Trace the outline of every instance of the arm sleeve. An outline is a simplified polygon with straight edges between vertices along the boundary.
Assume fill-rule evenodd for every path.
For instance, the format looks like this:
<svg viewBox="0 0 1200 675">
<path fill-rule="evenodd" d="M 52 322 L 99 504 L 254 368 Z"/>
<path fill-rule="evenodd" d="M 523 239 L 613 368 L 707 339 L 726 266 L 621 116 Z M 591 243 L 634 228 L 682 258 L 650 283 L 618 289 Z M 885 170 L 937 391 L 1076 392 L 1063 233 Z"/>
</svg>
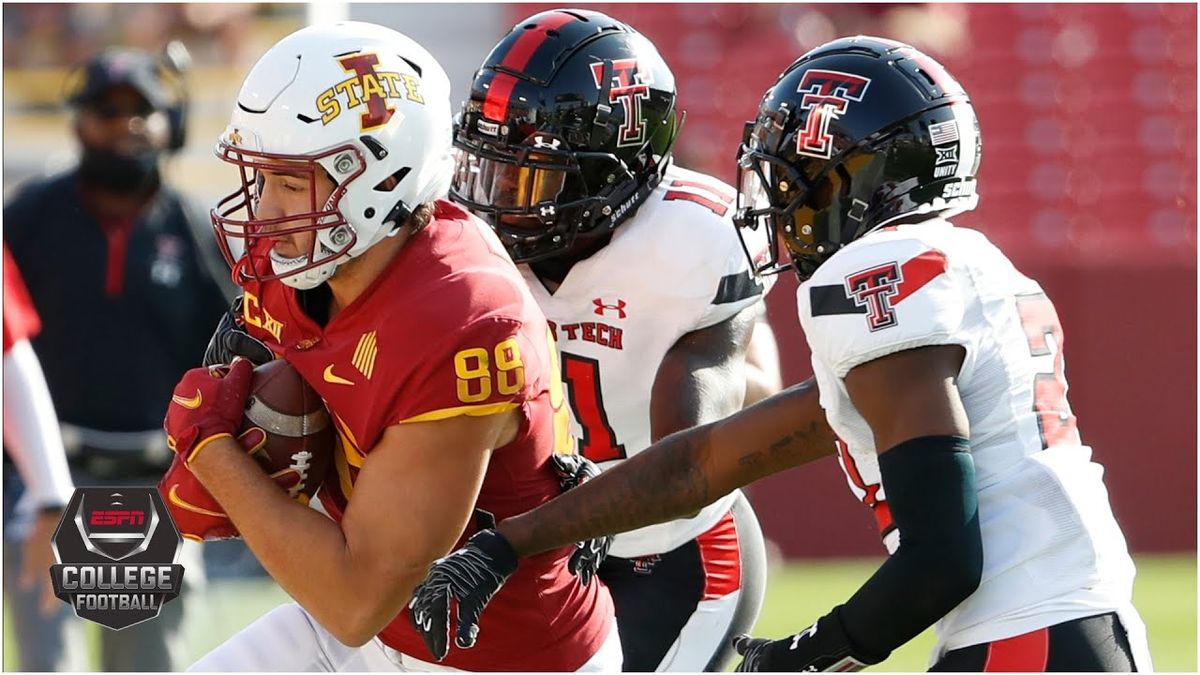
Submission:
<svg viewBox="0 0 1200 675">
<path fill-rule="evenodd" d="M 58 506 L 66 504 L 74 492 L 54 407 L 37 357 L 28 341 L 21 340 L 8 349 L 3 358 L 3 402 L 4 446 L 13 459 L 34 503 L 44 506 Z"/>
<path fill-rule="evenodd" d="M 983 548 L 980 528 L 974 467 L 968 439 L 950 436 L 932 436 L 908 440 L 880 455 L 880 469 L 891 512 L 901 533 L 899 548 L 841 608 L 841 617 L 853 645 L 863 653 L 883 657 L 933 624 L 974 592 L 980 582 L 983 565 Z"/>
</svg>

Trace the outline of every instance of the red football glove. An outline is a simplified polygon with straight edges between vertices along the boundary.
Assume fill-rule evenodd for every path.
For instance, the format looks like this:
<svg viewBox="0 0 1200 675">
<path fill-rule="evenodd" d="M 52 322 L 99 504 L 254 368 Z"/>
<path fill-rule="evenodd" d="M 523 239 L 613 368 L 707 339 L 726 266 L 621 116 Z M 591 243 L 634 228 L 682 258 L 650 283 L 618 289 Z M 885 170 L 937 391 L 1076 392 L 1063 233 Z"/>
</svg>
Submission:
<svg viewBox="0 0 1200 675">
<path fill-rule="evenodd" d="M 168 446 L 189 464 L 206 445 L 217 438 L 233 437 L 241 426 L 252 377 L 253 365 L 248 359 L 235 358 L 231 365 L 192 369 L 186 372 L 174 390 L 164 422 Z"/>
<path fill-rule="evenodd" d="M 158 488 L 176 525 L 183 537 L 196 541 L 208 541 L 241 537 L 236 527 L 225 513 L 223 508 L 186 466 L 182 455 L 177 455 L 166 473 L 160 481 Z M 266 434 L 261 428 L 252 427 L 238 436 L 237 441 L 249 455 L 265 444 Z M 294 470 L 285 469 L 270 476 L 281 489 L 288 491 L 299 482 L 299 477 Z M 298 495 L 296 500 L 306 504 L 308 499 L 306 495 Z"/>
<path fill-rule="evenodd" d="M 196 541 L 206 541 L 235 538 L 239 538 L 240 534 L 220 505 L 185 465 L 182 455 L 177 455 L 166 473 L 160 481 L 158 488 L 176 525 L 183 537 Z"/>
</svg>

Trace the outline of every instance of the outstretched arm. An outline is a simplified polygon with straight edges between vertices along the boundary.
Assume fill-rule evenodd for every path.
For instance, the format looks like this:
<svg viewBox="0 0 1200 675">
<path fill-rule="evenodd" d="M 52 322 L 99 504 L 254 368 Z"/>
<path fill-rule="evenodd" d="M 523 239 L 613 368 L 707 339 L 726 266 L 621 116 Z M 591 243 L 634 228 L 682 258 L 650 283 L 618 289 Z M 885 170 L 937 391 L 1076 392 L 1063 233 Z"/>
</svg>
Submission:
<svg viewBox="0 0 1200 675">
<path fill-rule="evenodd" d="M 809 380 L 725 419 L 672 434 L 625 462 L 527 513 L 503 521 L 496 530 L 483 530 L 472 537 L 465 546 L 436 563 L 415 593 L 410 607 L 414 624 L 434 657 L 440 661 L 449 651 L 451 631 L 450 608 L 452 598 L 457 604 L 457 626 L 454 645 L 469 649 L 477 640 L 479 616 L 506 580 L 517 568 L 519 558 L 580 541 L 631 530 L 690 515 L 731 491 L 763 477 L 829 455 L 835 450 L 833 433 L 827 425 L 814 382 Z"/>
<path fill-rule="evenodd" d="M 901 351 L 854 367 L 844 379 L 851 401 L 872 429 L 883 485 L 892 516 L 901 533 L 899 548 L 853 596 L 818 620 L 813 627 L 779 641 L 739 637 L 733 645 L 745 657 L 739 671 L 848 671 L 879 662 L 966 599 L 979 585 L 983 558 L 973 461 L 970 454 L 969 425 L 956 384 L 965 353 L 959 345 L 939 345 Z"/>
<path fill-rule="evenodd" d="M 498 528 L 521 557 L 602 535 L 619 533 L 687 516 L 733 490 L 770 475 L 835 453 L 833 432 L 828 427 L 815 383 L 810 379 L 722 420 L 672 434 L 604 474 L 527 513 L 503 521 Z"/>
</svg>

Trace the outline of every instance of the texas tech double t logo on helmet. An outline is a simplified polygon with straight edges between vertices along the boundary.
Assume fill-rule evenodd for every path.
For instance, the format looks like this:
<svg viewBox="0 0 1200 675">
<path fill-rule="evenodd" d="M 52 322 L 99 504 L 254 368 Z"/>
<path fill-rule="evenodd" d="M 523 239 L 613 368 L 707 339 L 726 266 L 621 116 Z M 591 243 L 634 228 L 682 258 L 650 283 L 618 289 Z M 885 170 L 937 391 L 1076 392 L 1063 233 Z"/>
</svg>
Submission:
<svg viewBox="0 0 1200 675">
<path fill-rule="evenodd" d="M 860 36 L 836 40 L 814 49 L 793 63 L 762 99 L 755 122 L 748 124 L 738 160 L 739 200 L 735 220 L 740 227 L 766 226 L 772 248 L 771 261 L 757 266 L 761 272 L 782 271 L 776 233 L 781 233 L 794 268 L 803 281 L 835 251 L 875 228 L 908 216 L 948 216 L 976 207 L 975 176 L 980 162 L 981 146 L 978 123 L 967 93 L 939 63 L 908 45 L 884 39 Z"/>
<path fill-rule="evenodd" d="M 578 237 L 604 235 L 633 213 L 662 177 L 679 127 L 675 109 L 676 90 L 673 75 L 651 42 L 628 26 L 598 12 L 578 10 L 551 10 L 523 20 L 488 54 L 473 83 L 470 97 L 456 122 L 455 145 L 461 151 L 450 196 L 489 221 L 516 262 L 528 262 L 565 252 Z"/>
</svg>

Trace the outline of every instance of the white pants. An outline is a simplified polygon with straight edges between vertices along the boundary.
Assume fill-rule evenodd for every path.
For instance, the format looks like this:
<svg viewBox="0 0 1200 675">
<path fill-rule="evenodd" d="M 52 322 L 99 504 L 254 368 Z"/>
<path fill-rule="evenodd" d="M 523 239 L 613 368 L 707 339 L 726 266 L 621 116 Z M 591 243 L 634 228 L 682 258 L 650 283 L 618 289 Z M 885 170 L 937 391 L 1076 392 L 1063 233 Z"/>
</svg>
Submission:
<svg viewBox="0 0 1200 675">
<path fill-rule="evenodd" d="M 599 578 L 607 584 L 613 598 L 622 639 L 625 671 L 631 672 L 721 672 L 736 657 L 731 647 L 731 637 L 751 631 L 761 608 L 765 593 L 766 561 L 764 540 L 754 512 L 744 495 L 738 494 L 727 514 L 700 536 L 668 551 L 635 559 L 608 558 L 599 570 Z"/>
<path fill-rule="evenodd" d="M 276 608 L 248 626 L 188 668 L 192 672 L 442 672 L 456 669 L 412 658 L 386 646 L 377 638 L 359 648 L 343 645 L 296 603 L 289 603 Z M 578 672 L 620 672 L 622 656 L 618 632 L 614 621 L 608 636 L 598 651 L 580 668 Z"/>
</svg>

